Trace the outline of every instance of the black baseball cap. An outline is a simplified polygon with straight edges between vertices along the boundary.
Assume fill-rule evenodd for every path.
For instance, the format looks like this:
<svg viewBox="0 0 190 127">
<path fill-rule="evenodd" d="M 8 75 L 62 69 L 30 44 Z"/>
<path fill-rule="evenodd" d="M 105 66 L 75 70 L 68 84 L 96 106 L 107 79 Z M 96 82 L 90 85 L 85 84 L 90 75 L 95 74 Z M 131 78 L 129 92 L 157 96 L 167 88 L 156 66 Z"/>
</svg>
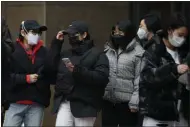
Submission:
<svg viewBox="0 0 190 127">
<path fill-rule="evenodd" d="M 77 20 L 79 21 L 74 21 L 70 24 L 72 25 L 69 25 L 68 29 L 67 29 L 62 33 L 67 34 L 72 34 L 79 33 L 83 34 L 84 32 L 88 32 L 88 26 L 86 22 L 82 21 L 81 21 Z"/>
<path fill-rule="evenodd" d="M 33 20 L 25 20 L 27 21 L 23 21 L 21 24 L 20 29 L 24 29 L 28 31 L 31 30 L 37 30 L 41 32 L 43 31 L 47 31 L 47 27 L 45 26 L 40 25 L 37 21 Z"/>
</svg>

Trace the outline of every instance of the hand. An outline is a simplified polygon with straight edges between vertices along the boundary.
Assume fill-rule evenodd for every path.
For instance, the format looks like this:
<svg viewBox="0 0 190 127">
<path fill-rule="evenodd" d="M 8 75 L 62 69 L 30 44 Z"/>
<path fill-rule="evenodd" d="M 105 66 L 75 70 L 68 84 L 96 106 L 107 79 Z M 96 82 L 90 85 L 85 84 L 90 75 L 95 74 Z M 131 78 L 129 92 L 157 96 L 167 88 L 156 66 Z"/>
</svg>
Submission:
<svg viewBox="0 0 190 127">
<path fill-rule="evenodd" d="M 73 72 L 74 68 L 74 66 L 71 62 L 67 62 L 69 63 L 66 63 L 66 66 L 70 72 Z"/>
<path fill-rule="evenodd" d="M 60 40 L 61 42 L 64 38 L 64 36 L 63 31 L 59 31 L 57 35 L 56 34 L 56 39 Z"/>
<path fill-rule="evenodd" d="M 31 74 L 29 75 L 30 81 L 30 83 L 35 83 L 37 81 L 38 77 L 38 75 L 36 74 Z"/>
<path fill-rule="evenodd" d="M 177 70 L 179 74 L 182 74 L 188 71 L 189 69 L 188 65 L 182 64 L 181 64 L 177 66 Z"/>
<path fill-rule="evenodd" d="M 133 113 L 135 113 L 139 110 L 135 109 L 130 109 L 130 111 Z"/>
</svg>

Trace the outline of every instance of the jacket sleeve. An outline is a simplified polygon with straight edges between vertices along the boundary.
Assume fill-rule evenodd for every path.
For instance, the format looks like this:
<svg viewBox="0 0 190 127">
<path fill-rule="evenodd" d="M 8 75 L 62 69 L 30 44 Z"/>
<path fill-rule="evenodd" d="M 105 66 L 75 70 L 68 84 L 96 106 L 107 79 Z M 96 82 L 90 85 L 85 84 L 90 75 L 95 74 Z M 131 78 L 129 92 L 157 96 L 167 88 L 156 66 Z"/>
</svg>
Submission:
<svg viewBox="0 0 190 127">
<path fill-rule="evenodd" d="M 102 53 L 99 57 L 94 67 L 94 70 L 90 70 L 85 67 L 84 67 L 81 65 L 75 65 L 73 73 L 73 77 L 74 79 L 82 84 L 93 85 L 104 85 L 106 86 L 109 81 L 108 76 L 109 78 L 109 63 L 108 59 L 106 55 Z"/>
<path fill-rule="evenodd" d="M 144 56 L 143 61 L 145 65 L 145 66 L 141 74 L 142 78 L 142 83 L 143 81 L 146 86 L 146 87 L 154 89 L 161 88 L 163 85 L 168 84 L 172 81 L 177 79 L 179 75 L 178 76 L 177 68 L 177 64 L 170 62 L 172 63 L 167 63 L 163 65 L 159 66 L 156 66 L 152 60 L 151 62 L 151 60 L 147 58 L 149 57 L 145 57 Z"/>
<path fill-rule="evenodd" d="M 50 47 L 47 52 L 47 54 L 45 60 L 44 69 L 43 67 L 42 73 L 48 81 L 51 84 L 55 84 L 56 80 L 58 66 L 60 59 L 60 54 L 62 47 L 62 45 L 64 41 L 57 40 L 55 37 L 51 43 Z"/>
<path fill-rule="evenodd" d="M 26 76 L 25 74 L 19 74 L 11 73 L 10 75 L 11 77 L 11 81 L 15 84 L 26 84 L 27 83 Z"/>
<path fill-rule="evenodd" d="M 133 82 L 134 84 L 134 90 L 131 98 L 129 102 L 129 108 L 132 109 L 138 109 L 139 101 L 139 89 L 140 75 L 141 71 L 143 67 L 142 62 L 142 56 L 137 56 L 135 62 L 135 67 L 134 65 L 135 69 L 135 77 Z"/>
</svg>

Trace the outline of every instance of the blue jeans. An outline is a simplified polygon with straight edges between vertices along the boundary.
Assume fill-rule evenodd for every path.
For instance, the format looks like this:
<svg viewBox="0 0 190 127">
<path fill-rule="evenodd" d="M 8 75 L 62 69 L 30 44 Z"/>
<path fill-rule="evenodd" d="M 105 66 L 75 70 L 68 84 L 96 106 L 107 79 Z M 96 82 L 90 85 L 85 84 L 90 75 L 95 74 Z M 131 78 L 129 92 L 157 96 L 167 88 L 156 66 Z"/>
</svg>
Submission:
<svg viewBox="0 0 190 127">
<path fill-rule="evenodd" d="M 31 105 L 27 105 L 12 103 L 9 108 L 6 112 L 5 114 L 5 118 L 3 126 L 21 126 L 23 122 L 25 126 L 41 126 L 42 124 L 43 119 L 44 115 L 44 107 L 40 105 L 36 104 Z"/>
</svg>

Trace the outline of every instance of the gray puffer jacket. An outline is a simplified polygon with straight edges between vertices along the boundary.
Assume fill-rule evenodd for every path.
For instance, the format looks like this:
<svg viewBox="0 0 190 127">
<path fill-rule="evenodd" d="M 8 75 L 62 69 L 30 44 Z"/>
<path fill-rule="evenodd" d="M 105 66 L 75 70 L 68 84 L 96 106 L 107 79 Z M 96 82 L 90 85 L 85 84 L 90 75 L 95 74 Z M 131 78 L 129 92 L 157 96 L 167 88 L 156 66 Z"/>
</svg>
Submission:
<svg viewBox="0 0 190 127">
<path fill-rule="evenodd" d="M 109 60 L 110 71 L 109 76 L 109 82 L 106 88 L 105 94 L 104 95 L 104 99 L 112 102 L 115 103 L 129 102 L 129 107 L 131 108 L 138 109 L 139 99 L 139 83 L 141 66 L 141 62 L 144 51 L 140 44 L 135 40 L 137 39 L 133 39 L 128 45 L 125 50 L 120 49 L 120 47 L 117 52 L 113 47 L 111 43 L 106 43 L 105 47 L 105 51 L 107 56 Z"/>
</svg>

